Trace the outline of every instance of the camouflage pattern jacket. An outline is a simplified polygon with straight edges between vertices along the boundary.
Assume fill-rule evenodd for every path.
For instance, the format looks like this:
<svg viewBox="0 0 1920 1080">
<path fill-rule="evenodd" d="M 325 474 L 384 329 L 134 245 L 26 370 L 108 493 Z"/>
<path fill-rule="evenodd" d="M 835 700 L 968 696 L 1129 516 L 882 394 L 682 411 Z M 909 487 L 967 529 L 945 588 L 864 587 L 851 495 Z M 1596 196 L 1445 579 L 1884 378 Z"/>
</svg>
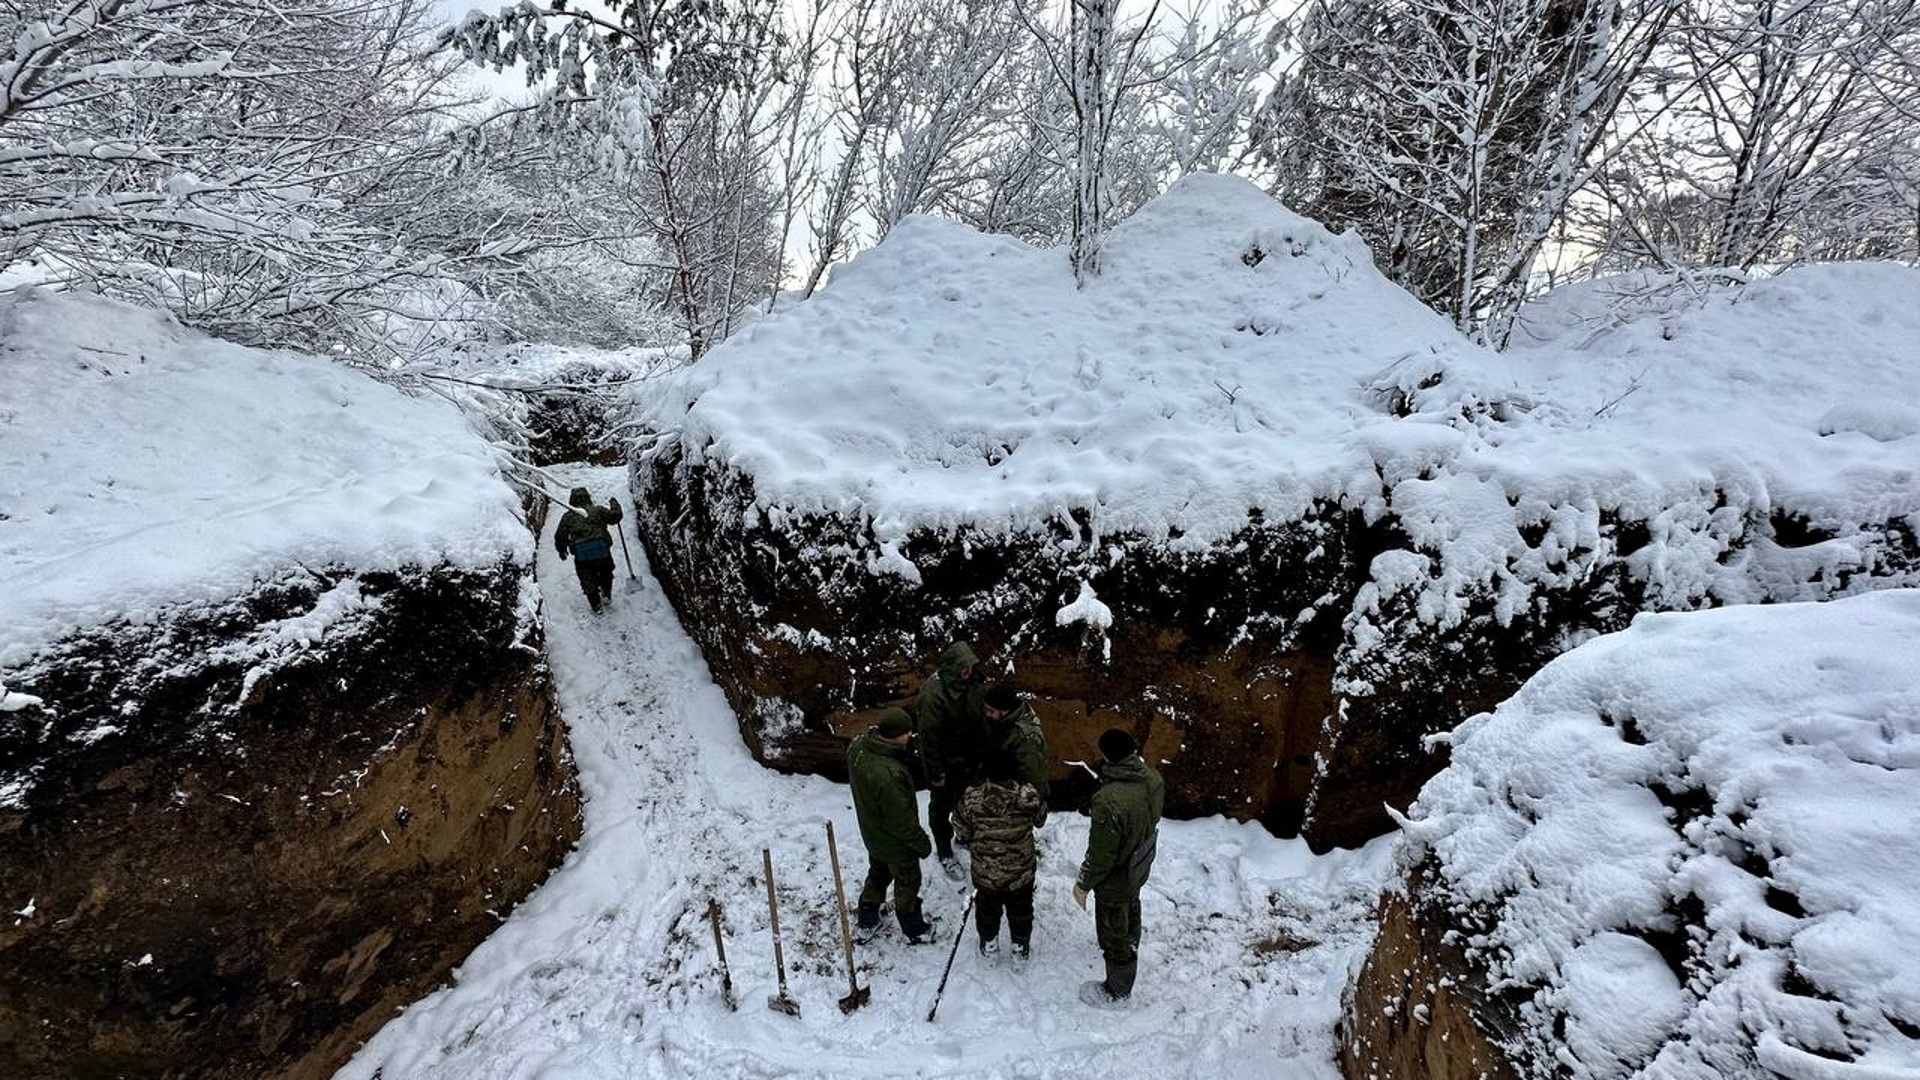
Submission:
<svg viewBox="0 0 1920 1080">
<path fill-rule="evenodd" d="M 1023 782 L 1003 783 L 988 781 L 967 790 L 953 816 L 956 837 L 970 845 L 973 883 L 977 888 L 1006 893 L 1032 886 L 1037 866 L 1037 853 L 1032 832 L 1046 817 L 1046 803 L 1032 786 Z"/>
</svg>

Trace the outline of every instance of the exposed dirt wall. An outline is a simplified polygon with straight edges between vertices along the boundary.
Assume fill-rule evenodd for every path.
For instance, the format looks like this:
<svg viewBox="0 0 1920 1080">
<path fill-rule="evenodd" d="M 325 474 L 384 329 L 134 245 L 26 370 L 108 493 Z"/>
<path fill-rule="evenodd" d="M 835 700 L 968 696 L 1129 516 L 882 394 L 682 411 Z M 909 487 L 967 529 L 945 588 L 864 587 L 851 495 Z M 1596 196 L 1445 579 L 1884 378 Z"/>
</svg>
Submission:
<svg viewBox="0 0 1920 1080">
<path fill-rule="evenodd" d="M 1448 583 L 1458 618 L 1436 617 L 1428 585 L 1448 573 L 1434 553 L 1420 552 L 1387 508 L 1372 519 L 1334 504 L 1314 505 L 1299 521 L 1267 522 L 1256 513 L 1236 536 L 1197 550 L 1170 539 L 1101 534 L 1077 516 L 1050 519 L 1041 530 L 993 535 L 973 526 L 910 533 L 890 552 L 877 544 L 867 522 L 758 506 L 749 477 L 678 446 L 631 466 L 636 528 L 660 579 L 741 719 L 742 736 L 760 761 L 776 768 L 840 775 L 845 741 L 880 707 L 909 700 L 949 641 L 972 641 L 996 678 L 1009 673 L 1030 694 L 1050 739 L 1064 803 L 1078 794 L 1067 760 L 1090 757 L 1093 738 L 1108 725 L 1129 728 L 1164 765 L 1171 814 L 1256 818 L 1284 836 L 1299 831 L 1317 848 L 1357 845 L 1392 829 L 1386 806 L 1406 808 L 1447 757 L 1425 741 L 1508 697 L 1544 663 L 1586 637 L 1623 628 L 1639 611 L 1713 603 L 1714 597 L 1654 597 L 1628 567 L 1650 538 L 1649 525 L 1583 506 L 1553 511 L 1593 517 L 1574 544 L 1542 522 L 1524 526 L 1509 574 L 1522 601 L 1486 585 Z M 1752 600 L 1809 599 L 1920 581 L 1920 549 L 1904 521 L 1857 524 L 1875 558 L 1828 579 L 1794 580 L 1792 547 L 1819 545 L 1831 535 L 1791 518 L 1727 516 L 1715 543 L 1728 578 Z M 1056 620 L 1085 584 L 1112 613 L 1110 629 Z M 1380 555 L 1427 567 L 1390 588 L 1372 579 Z"/>
<path fill-rule="evenodd" d="M 1405 895 L 1391 892 L 1382 897 L 1378 937 L 1352 989 L 1340 1027 L 1339 1067 L 1346 1080 L 1518 1080 L 1518 1075 L 1491 1034 L 1500 1008 L 1488 1000 L 1480 974 L 1467 960 L 1457 938 Z"/>
<path fill-rule="evenodd" d="M 0 1075 L 24 1078 L 92 1076 L 325 1078 L 399 1007 L 429 991 L 562 858 L 579 832 L 579 800 L 569 753 L 514 566 L 486 574 L 335 575 L 297 570 L 247 596 L 147 626 L 113 626 L 68 640 L 9 677 L 48 705 L 0 729 L 0 774 L 28 786 L 0 809 L 0 896 L 14 914 L 0 922 Z M 307 648 L 265 658 L 257 645 L 343 587 L 357 590 L 366 607 Z"/>
</svg>

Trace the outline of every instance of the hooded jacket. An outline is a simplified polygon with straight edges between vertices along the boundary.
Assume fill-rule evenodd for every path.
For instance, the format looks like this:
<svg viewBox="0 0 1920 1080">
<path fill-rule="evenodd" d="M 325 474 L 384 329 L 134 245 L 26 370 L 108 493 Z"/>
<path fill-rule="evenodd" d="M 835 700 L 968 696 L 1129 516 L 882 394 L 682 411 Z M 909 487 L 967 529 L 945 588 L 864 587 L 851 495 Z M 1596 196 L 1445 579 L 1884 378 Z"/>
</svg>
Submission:
<svg viewBox="0 0 1920 1080">
<path fill-rule="evenodd" d="M 928 781 L 945 781 L 951 774 L 960 784 L 970 781 L 985 747 L 985 680 L 978 670 L 978 659 L 970 644 L 956 641 L 943 652 L 937 672 L 922 684 L 916 704 L 921 756 Z M 971 666 L 974 670 L 971 678 L 962 679 L 960 671 Z"/>
<path fill-rule="evenodd" d="M 612 558 L 610 526 L 622 521 L 623 512 L 617 500 L 611 498 L 605 507 L 596 505 L 586 487 L 574 487 L 569 497 L 570 509 L 561 517 L 554 536 L 555 547 L 562 557 L 572 556 L 585 559 Z"/>
</svg>

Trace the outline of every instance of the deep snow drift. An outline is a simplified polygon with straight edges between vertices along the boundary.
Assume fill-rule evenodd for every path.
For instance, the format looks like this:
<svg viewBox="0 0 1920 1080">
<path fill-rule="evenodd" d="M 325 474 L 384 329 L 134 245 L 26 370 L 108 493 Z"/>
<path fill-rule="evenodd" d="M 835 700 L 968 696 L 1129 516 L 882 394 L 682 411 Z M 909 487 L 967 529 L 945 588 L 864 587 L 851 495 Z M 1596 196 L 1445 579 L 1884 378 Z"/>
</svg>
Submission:
<svg viewBox="0 0 1920 1080">
<path fill-rule="evenodd" d="M 818 778 L 773 775 L 756 766 L 739 740 L 731 711 L 644 565 L 637 586 L 617 585 L 614 608 L 600 619 L 590 614 L 568 567 L 542 542 L 539 558 L 552 664 L 588 799 L 586 832 L 578 853 L 460 968 L 453 986 L 407 1009 L 339 1074 L 342 1080 L 531 1080 L 543 1078 L 874 1076 L 1330 1078 L 1339 991 L 1359 957 L 1387 846 L 1314 859 L 1299 841 L 1278 841 L 1258 827 L 1214 819 L 1163 826 L 1160 860 L 1146 894 L 1141 980 L 1133 1010 L 1118 1014 L 1082 1006 L 1074 992 L 1100 965 L 1090 920 L 1067 895 L 1087 836 L 1084 817 L 1058 812 L 1045 825 L 1033 960 L 1025 972 L 975 956 L 970 928 L 936 1023 L 925 1019 L 965 899 L 929 862 L 926 895 L 941 938 L 937 947 L 909 947 L 890 925 L 856 956 L 873 1003 L 846 1017 L 833 1004 L 846 990 L 822 823 L 834 821 L 850 892 L 866 867 L 846 788 Z M 763 844 L 774 852 L 791 989 L 804 1011 L 797 1021 L 766 1009 L 775 982 L 759 851 Z M 724 1010 L 704 911 L 710 896 L 723 902 L 739 1013 Z M 602 498 L 620 491 L 619 470 L 570 473 Z"/>
<path fill-rule="evenodd" d="M 1465 941 L 1500 994 L 1518 994 L 1523 1031 L 1514 1052 L 1544 1075 L 1670 1078 L 1912 1077 L 1920 1065 L 1920 715 L 1920 591 L 1896 590 L 1832 602 L 1642 616 L 1628 631 L 1593 640 L 1548 665 L 1514 698 L 1454 731 L 1452 765 L 1427 784 L 1412 812 L 1399 860 L 1411 870 L 1431 859 L 1439 901 L 1492 920 Z"/>
<path fill-rule="evenodd" d="M 1082 511 L 1093 562 L 1103 535 L 1125 532 L 1199 546 L 1232 535 L 1255 507 L 1270 521 L 1297 518 L 1319 499 L 1397 519 L 1419 556 L 1418 575 L 1392 560 L 1376 574 L 1385 589 L 1419 588 L 1424 619 L 1457 621 L 1472 590 L 1495 591 L 1502 621 L 1525 606 L 1534 589 L 1588 571 L 1603 515 L 1648 524 L 1631 569 L 1663 606 L 1826 596 L 1885 559 L 1884 522 L 1920 528 L 1920 382 L 1920 270 L 1884 264 L 1809 267 L 1713 296 L 1707 310 L 1642 320 L 1595 336 L 1612 303 L 1592 288 L 1530 313 L 1526 347 L 1498 355 L 1469 345 L 1447 322 L 1383 279 L 1356 237 L 1331 235 L 1235 177 L 1189 176 L 1111 233 L 1103 274 L 1076 291 L 1062 249 L 1042 250 L 939 220 L 913 217 L 837 273 L 824 293 L 727 341 L 655 400 L 648 419 L 664 438 L 748 473 L 769 517 L 827 511 L 870 524 L 876 572 L 916 576 L 895 545 L 912 531 L 969 524 L 989 532 L 1038 531 Z M 1836 534 L 1790 551 L 1758 543 L 1752 558 L 1718 561 L 1778 513 Z"/>
<path fill-rule="evenodd" d="M 477 568 L 526 559 L 530 548 L 513 493 L 495 472 L 492 452 L 446 402 L 411 398 L 324 358 L 240 347 L 182 328 L 160 313 L 96 298 L 20 290 L 0 303 L 0 673 L 66 633 L 118 620 L 144 621 L 166 606 L 225 600 L 290 565 L 390 571 L 404 566 Z M 333 613 L 315 611 L 313 625 L 287 628 L 290 634 L 320 634 L 325 618 L 345 614 L 353 599 L 343 595 Z"/>
</svg>

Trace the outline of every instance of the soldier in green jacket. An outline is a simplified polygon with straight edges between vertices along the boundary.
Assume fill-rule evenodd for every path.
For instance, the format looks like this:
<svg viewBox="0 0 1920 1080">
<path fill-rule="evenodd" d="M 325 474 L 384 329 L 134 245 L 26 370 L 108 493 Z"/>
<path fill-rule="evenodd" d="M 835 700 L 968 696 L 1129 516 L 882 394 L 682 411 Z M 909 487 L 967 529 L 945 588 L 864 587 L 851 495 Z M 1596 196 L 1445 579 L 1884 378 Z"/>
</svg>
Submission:
<svg viewBox="0 0 1920 1080">
<path fill-rule="evenodd" d="M 899 926 L 912 944 L 927 941 L 931 927 L 922 913 L 919 893 L 921 882 L 920 861 L 931 852 L 930 840 L 920 825 L 914 783 L 909 765 L 913 721 L 903 709 L 891 708 L 880 713 L 877 724 L 851 743 L 847 755 L 851 789 L 860 834 L 868 852 L 869 868 L 858 900 L 857 919 L 863 931 L 878 928 L 879 908 L 891 883 Z"/>
<path fill-rule="evenodd" d="M 561 558 L 572 557 L 579 581 L 594 613 L 600 611 L 602 604 L 611 600 L 614 571 L 610 525 L 616 526 L 623 518 L 622 508 L 615 498 L 610 497 L 606 507 L 596 505 L 586 487 L 574 487 L 569 498 L 571 508 L 560 519 L 553 540 Z"/>
<path fill-rule="evenodd" d="M 1049 764 L 1046 740 L 1038 719 L 1032 708 L 1010 684 L 999 684 L 986 691 L 984 709 L 989 767 L 1010 769 L 1013 776 L 1034 788 L 1044 802 L 1049 793 Z"/>
<path fill-rule="evenodd" d="M 929 790 L 928 824 L 940 863 L 948 875 L 958 881 L 964 873 L 953 853 L 951 815 L 965 789 L 977 780 L 980 759 L 984 748 L 984 679 L 975 650 L 966 642 L 955 642 L 943 652 L 937 672 L 922 684 L 918 698 L 919 748 Z"/>
<path fill-rule="evenodd" d="M 1085 982 L 1079 994 L 1087 1004 L 1110 1007 L 1129 997 L 1137 974 L 1137 951 L 1141 933 L 1140 890 L 1147 881 L 1157 849 L 1157 826 L 1164 807 L 1164 781 L 1140 756 L 1133 737 L 1122 729 L 1109 729 L 1099 738 L 1101 786 L 1091 801 L 1091 822 L 1087 850 L 1073 890 L 1075 901 L 1084 909 L 1088 892 L 1094 895 L 1097 939 L 1105 961 L 1105 980 Z"/>
<path fill-rule="evenodd" d="M 1007 915 L 1013 958 L 1024 961 L 1029 955 L 1033 921 L 1033 896 L 1037 857 L 1033 833 L 1046 817 L 1046 804 L 1037 790 L 1012 773 L 1009 761 L 990 762 L 986 780 L 967 790 L 952 818 L 956 837 L 970 844 L 972 881 L 976 891 L 976 922 L 980 955 L 989 956 L 997 952 L 1002 911 Z"/>
</svg>

